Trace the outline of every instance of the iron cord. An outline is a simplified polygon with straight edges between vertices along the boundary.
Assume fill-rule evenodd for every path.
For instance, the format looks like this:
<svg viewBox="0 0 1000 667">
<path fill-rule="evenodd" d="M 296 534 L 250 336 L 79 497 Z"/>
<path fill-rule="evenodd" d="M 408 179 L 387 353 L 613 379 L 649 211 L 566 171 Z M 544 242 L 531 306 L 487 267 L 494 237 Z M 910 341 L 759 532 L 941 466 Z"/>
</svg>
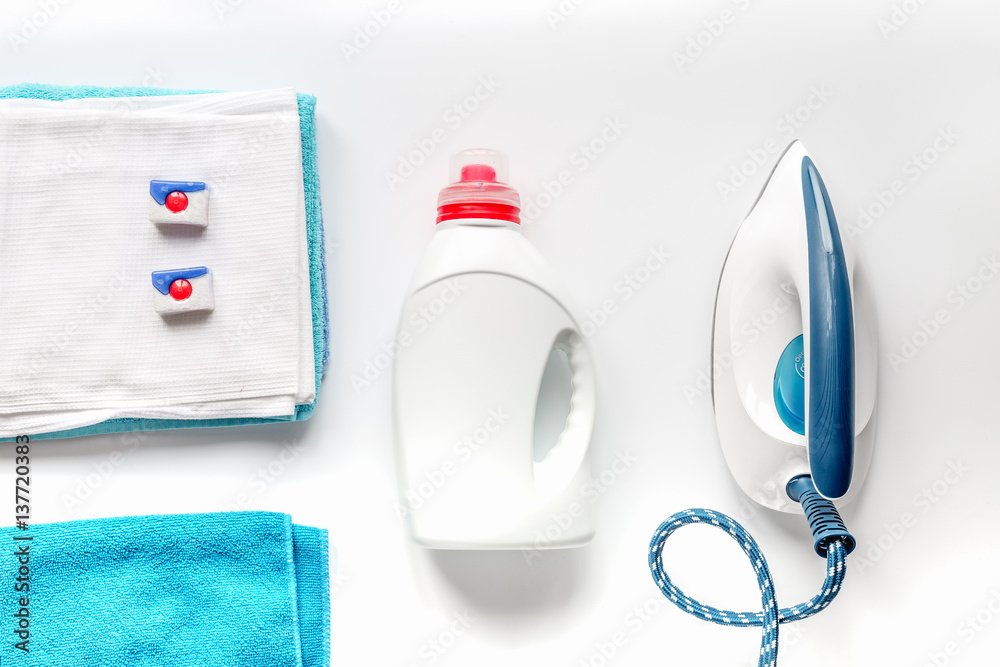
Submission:
<svg viewBox="0 0 1000 667">
<path fill-rule="evenodd" d="M 779 609 L 776 598 L 774 583 L 765 558 L 755 540 L 737 521 L 722 513 L 704 509 L 689 509 L 672 515 L 658 527 L 650 543 L 648 562 L 654 581 L 664 595 L 682 610 L 695 616 L 722 625 L 763 628 L 758 667 L 774 667 L 777 663 L 779 624 L 805 619 L 826 608 L 838 594 L 846 574 L 846 559 L 855 544 L 849 533 L 826 540 L 823 550 L 827 560 L 826 576 L 821 592 L 806 603 Z M 725 531 L 738 543 L 750 560 L 756 574 L 761 595 L 763 612 L 739 612 L 720 609 L 703 604 L 687 595 L 671 581 L 662 566 L 662 550 L 667 539 L 679 528 L 691 524 L 702 524 L 714 526 Z M 835 514 L 832 502 L 823 499 L 830 507 Z M 814 535 L 818 527 L 814 524 Z"/>
</svg>

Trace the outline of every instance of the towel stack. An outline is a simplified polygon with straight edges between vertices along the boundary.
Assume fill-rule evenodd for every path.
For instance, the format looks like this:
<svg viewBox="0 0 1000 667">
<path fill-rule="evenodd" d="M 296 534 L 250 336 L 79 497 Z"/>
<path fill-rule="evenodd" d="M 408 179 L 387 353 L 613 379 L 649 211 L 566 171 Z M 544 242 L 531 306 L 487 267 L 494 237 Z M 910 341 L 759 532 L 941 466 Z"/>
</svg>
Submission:
<svg viewBox="0 0 1000 667">
<path fill-rule="evenodd" d="M 311 99 L 287 89 L 245 93 L 158 94 L 120 97 L 117 90 L 20 86 L 0 90 L 0 285 L 0 437 L 47 434 L 71 435 L 122 430 L 223 425 L 302 418 L 311 412 L 326 352 L 325 290 Z M 214 295 L 214 310 L 163 317 L 154 306 L 153 272 L 207 266 Z M 207 184 L 207 225 L 161 225 L 150 219 L 151 183 L 160 180 Z"/>
</svg>

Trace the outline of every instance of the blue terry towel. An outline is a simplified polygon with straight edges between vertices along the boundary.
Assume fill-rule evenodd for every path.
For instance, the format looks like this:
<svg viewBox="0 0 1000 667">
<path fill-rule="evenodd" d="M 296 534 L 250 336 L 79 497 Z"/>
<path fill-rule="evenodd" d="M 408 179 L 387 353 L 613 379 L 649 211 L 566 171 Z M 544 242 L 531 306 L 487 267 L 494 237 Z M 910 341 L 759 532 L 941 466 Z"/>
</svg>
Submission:
<svg viewBox="0 0 1000 667">
<path fill-rule="evenodd" d="M 0 528 L 4 563 L 0 570 L 2 596 L 0 662 L 4 667 L 25 665 L 52 667 L 327 667 L 329 663 L 329 564 L 327 530 L 293 525 L 288 515 L 265 512 L 226 513 L 127 517 L 36 525 L 27 530 Z"/>
</svg>

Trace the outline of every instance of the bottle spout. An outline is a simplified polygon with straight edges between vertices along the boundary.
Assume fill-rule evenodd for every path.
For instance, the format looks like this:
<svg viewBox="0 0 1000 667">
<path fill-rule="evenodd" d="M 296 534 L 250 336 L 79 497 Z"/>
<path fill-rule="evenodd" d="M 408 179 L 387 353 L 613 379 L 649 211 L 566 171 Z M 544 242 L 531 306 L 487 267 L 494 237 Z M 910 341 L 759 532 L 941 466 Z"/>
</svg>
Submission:
<svg viewBox="0 0 1000 667">
<path fill-rule="evenodd" d="M 519 224 L 520 200 L 517 191 L 508 185 L 509 171 L 507 155 L 499 151 L 487 149 L 469 149 L 452 156 L 450 168 L 451 183 L 439 193 L 437 222 L 462 219 L 479 219 L 502 220 Z"/>
</svg>

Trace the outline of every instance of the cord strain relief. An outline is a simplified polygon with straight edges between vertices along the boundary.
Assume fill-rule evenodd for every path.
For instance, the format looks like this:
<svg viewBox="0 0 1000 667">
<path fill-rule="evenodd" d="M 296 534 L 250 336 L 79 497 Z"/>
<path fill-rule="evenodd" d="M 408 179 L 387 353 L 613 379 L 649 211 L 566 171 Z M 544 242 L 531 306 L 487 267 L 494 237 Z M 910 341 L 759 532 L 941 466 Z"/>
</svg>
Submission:
<svg viewBox="0 0 1000 667">
<path fill-rule="evenodd" d="M 840 540 L 844 545 L 848 555 L 856 548 L 856 541 L 847 529 L 836 507 L 832 501 L 820 495 L 814 485 L 810 476 L 802 475 L 792 479 L 787 486 L 787 493 L 792 499 L 801 503 L 814 537 L 814 547 L 817 554 L 826 557 L 829 544 Z"/>
</svg>

